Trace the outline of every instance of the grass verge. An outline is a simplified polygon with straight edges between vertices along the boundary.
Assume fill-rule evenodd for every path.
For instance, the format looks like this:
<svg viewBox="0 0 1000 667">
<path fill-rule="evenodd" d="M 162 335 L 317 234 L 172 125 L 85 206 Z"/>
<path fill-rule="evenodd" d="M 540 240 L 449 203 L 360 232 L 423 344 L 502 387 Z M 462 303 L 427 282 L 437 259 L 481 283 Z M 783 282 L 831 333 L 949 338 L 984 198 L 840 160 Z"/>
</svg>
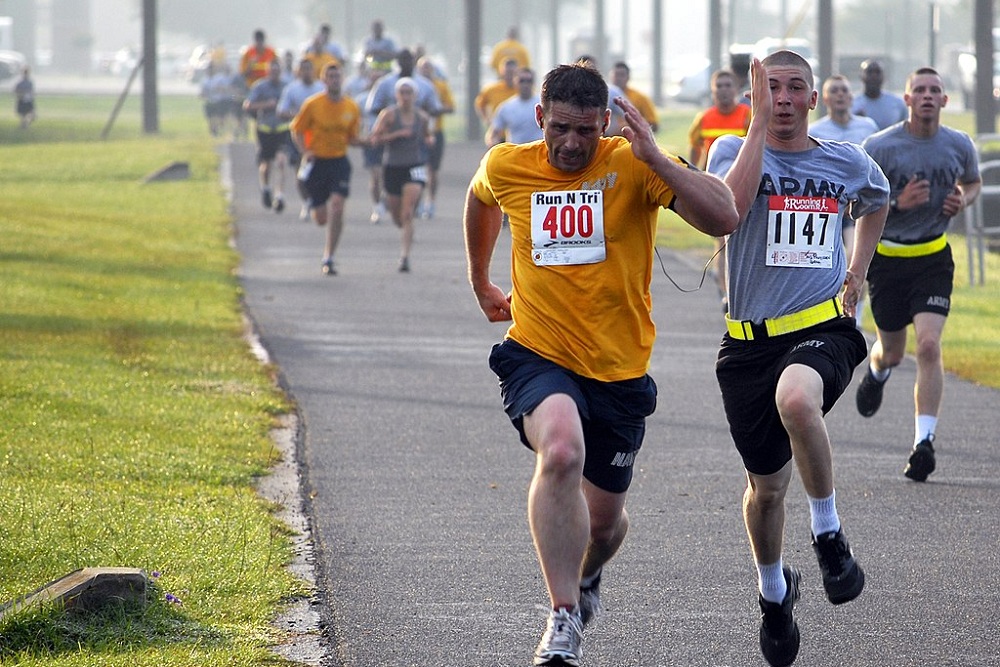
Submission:
<svg viewBox="0 0 1000 667">
<path fill-rule="evenodd" d="M 142 136 L 137 101 L 126 106 L 107 141 L 98 140 L 114 100 L 104 98 L 41 100 L 41 120 L 25 133 L 12 118 L 0 120 L 0 187 L 0 285 L 0 494 L 5 514 L 0 526 L 0 602 L 11 600 L 82 566 L 128 566 L 159 573 L 147 605 L 81 619 L 53 608 L 8 614 L 0 624 L 0 660 L 23 665 L 247 665 L 280 663 L 267 648 L 282 639 L 269 623 L 278 606 L 305 590 L 283 567 L 292 556 L 287 531 L 253 489 L 254 477 L 265 473 L 277 457 L 268 433 L 288 404 L 244 342 L 235 253 L 229 245 L 229 218 L 220 188 L 214 146 L 207 140 L 195 98 L 163 98 L 161 134 Z M 190 162 L 191 180 L 143 185 L 141 178 L 175 159 Z"/>
</svg>

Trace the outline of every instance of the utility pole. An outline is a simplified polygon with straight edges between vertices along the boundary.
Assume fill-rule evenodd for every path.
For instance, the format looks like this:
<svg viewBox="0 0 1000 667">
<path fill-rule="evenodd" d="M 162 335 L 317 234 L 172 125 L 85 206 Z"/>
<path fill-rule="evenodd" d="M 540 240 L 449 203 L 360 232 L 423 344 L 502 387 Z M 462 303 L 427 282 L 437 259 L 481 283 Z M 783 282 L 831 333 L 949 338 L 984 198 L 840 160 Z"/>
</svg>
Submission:
<svg viewBox="0 0 1000 667">
<path fill-rule="evenodd" d="M 466 138 L 471 141 L 482 140 L 480 122 L 475 109 L 474 100 L 481 87 L 479 54 L 481 50 L 482 34 L 482 21 L 481 0 L 465 0 L 466 12 L 466 56 L 468 65 L 466 75 Z"/>
<path fill-rule="evenodd" d="M 662 105 L 664 100 L 663 91 L 663 65 L 664 55 L 663 32 L 663 0 L 652 0 L 653 32 L 653 46 L 652 50 L 653 60 L 652 64 L 653 82 L 652 92 L 654 104 L 658 106 Z"/>
<path fill-rule="evenodd" d="M 607 58 L 607 46 L 605 16 L 605 5 L 604 0 L 595 0 L 595 34 L 592 57 L 596 59 L 598 66 L 601 71 L 605 71 L 608 67 Z"/>
<path fill-rule="evenodd" d="M 996 104 L 992 94 L 993 86 L 993 46 L 992 29 L 994 17 L 992 0 L 975 0 L 974 29 L 975 48 L 977 67 L 975 83 L 975 120 L 977 134 L 987 134 L 996 132 Z"/>
<path fill-rule="evenodd" d="M 158 108 L 157 72 L 158 66 L 157 41 L 157 0 L 143 0 L 143 102 L 142 106 L 143 114 L 143 127 L 145 134 L 159 133 Z"/>
<path fill-rule="evenodd" d="M 710 61 L 710 71 L 713 72 L 721 68 L 722 38 L 722 15 L 721 0 L 710 0 L 709 13 L 709 50 L 708 57 Z"/>
<path fill-rule="evenodd" d="M 928 62 L 931 67 L 936 67 L 937 41 L 940 30 L 940 9 L 937 3 L 932 0 L 929 4 L 929 55 Z"/>
<path fill-rule="evenodd" d="M 830 77 L 835 69 L 834 64 L 834 26 L 832 4 L 832 0 L 818 0 L 817 32 L 818 36 L 818 71 L 820 85 Z M 827 110 L 820 95 L 818 106 L 820 113 L 826 114 Z"/>
</svg>

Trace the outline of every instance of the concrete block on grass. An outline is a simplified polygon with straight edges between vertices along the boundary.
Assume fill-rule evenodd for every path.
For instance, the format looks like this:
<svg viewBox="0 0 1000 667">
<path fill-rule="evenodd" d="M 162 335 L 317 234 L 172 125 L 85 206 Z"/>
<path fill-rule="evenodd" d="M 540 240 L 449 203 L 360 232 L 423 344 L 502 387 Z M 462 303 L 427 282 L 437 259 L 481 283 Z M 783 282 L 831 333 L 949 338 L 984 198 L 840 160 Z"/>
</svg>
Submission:
<svg viewBox="0 0 1000 667">
<path fill-rule="evenodd" d="M 146 183 L 183 180 L 190 178 L 190 166 L 188 162 L 180 161 L 174 161 L 149 175 L 142 181 Z"/>
<path fill-rule="evenodd" d="M 3 605 L 0 609 L 0 619 L 11 613 L 15 613 L 30 606 L 56 602 L 69 610 L 85 612 L 97 611 L 113 604 L 142 604 L 145 600 L 149 581 L 142 569 L 123 567 L 86 567 L 68 574 L 44 586 L 29 594 Z"/>
</svg>

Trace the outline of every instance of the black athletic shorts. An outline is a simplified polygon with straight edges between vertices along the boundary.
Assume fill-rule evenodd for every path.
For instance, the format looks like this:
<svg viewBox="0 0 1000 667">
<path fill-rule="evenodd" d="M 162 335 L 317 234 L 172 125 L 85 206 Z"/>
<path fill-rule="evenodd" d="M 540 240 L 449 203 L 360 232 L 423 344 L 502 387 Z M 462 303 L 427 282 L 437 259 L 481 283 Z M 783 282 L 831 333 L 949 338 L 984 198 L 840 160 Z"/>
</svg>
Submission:
<svg viewBox="0 0 1000 667">
<path fill-rule="evenodd" d="M 304 184 L 312 206 L 323 206 L 332 194 L 339 194 L 345 198 L 349 197 L 349 190 L 351 174 L 351 165 L 349 159 L 345 156 L 334 158 L 315 158 L 307 179 Z"/>
<path fill-rule="evenodd" d="M 379 144 L 379 145 L 371 147 L 366 146 L 362 148 L 363 158 L 363 162 L 365 169 L 381 168 L 385 148 L 384 144 Z"/>
<path fill-rule="evenodd" d="M 854 318 L 841 317 L 803 330 L 769 338 L 743 341 L 724 334 L 716 365 L 716 373 L 732 438 L 747 470 L 755 475 L 768 475 L 779 471 L 792 457 L 789 436 L 781 421 L 775 401 L 776 388 L 781 373 L 791 364 L 803 364 L 817 371 L 823 380 L 823 414 L 829 412 L 851 382 L 854 369 L 867 357 L 867 343 L 857 328 Z"/>
<path fill-rule="evenodd" d="M 937 313 L 945 316 L 949 314 L 955 268 L 950 244 L 940 251 L 929 255 L 914 257 L 890 257 L 875 253 L 868 272 L 870 303 L 875 323 L 880 330 L 891 332 L 902 330 L 912 323 L 914 315 L 921 312 Z"/>
<path fill-rule="evenodd" d="M 599 488 L 612 493 L 623 493 L 629 488 L 633 474 L 634 463 L 645 433 L 645 418 L 655 411 L 657 391 L 656 384 L 649 375 L 624 381 L 606 382 L 584 377 L 542 357 L 513 340 L 507 339 L 493 347 L 489 360 L 491 368 L 498 377 L 505 411 L 520 435 L 521 442 L 531 449 L 523 428 L 523 417 L 530 413 L 546 398 L 554 394 L 567 394 L 576 402 L 582 421 L 585 445 L 584 477 Z"/>
<path fill-rule="evenodd" d="M 401 196 L 404 185 L 408 183 L 418 183 L 422 185 L 426 183 L 427 179 L 428 167 L 423 163 L 418 165 L 404 166 L 384 166 L 383 187 L 388 194 L 396 196 Z"/>
<path fill-rule="evenodd" d="M 439 170 L 442 163 L 445 144 L 445 135 L 442 130 L 435 131 L 434 145 L 429 148 L 429 155 L 428 164 L 435 173 Z"/>
<path fill-rule="evenodd" d="M 290 134 L 288 130 L 282 130 L 274 132 L 265 131 L 257 128 L 258 154 L 258 162 L 269 162 L 275 158 L 279 150 L 285 149 L 290 139 Z"/>
</svg>

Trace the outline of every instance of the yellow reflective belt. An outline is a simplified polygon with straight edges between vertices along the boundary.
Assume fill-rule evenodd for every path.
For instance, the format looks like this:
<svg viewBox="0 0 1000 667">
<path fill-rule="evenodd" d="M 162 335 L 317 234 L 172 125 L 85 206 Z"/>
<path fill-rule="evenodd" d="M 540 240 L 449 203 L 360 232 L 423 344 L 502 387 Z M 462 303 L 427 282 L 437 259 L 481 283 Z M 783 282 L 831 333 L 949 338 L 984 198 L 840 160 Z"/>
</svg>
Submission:
<svg viewBox="0 0 1000 667">
<path fill-rule="evenodd" d="M 771 319 L 765 319 L 763 325 L 769 338 L 801 330 L 843 316 L 843 311 L 839 298 L 835 297 L 798 312 Z M 754 340 L 753 324 L 750 320 L 738 321 L 726 317 L 727 329 L 731 337 L 741 340 Z"/>
<path fill-rule="evenodd" d="M 940 236 L 927 242 L 912 244 L 902 244 L 889 241 L 879 241 L 877 248 L 877 253 L 884 256 L 893 257 L 918 257 L 933 254 L 944 249 L 947 244 L 947 238 L 945 233 Z"/>
</svg>

